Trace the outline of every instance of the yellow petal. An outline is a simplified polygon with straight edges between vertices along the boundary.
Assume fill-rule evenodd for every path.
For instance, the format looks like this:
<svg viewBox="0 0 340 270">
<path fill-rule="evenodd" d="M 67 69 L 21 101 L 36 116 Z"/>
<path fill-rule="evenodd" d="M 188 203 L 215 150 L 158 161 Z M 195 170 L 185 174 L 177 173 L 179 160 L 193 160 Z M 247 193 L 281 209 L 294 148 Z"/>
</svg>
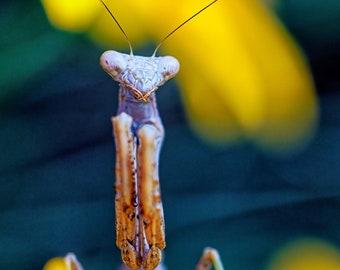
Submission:
<svg viewBox="0 0 340 270">
<path fill-rule="evenodd" d="M 185 104 L 196 99 L 196 106 L 191 106 L 190 109 L 199 110 L 207 115 L 206 120 L 200 119 L 191 119 L 196 127 L 201 126 L 201 130 L 207 129 L 208 133 L 211 122 L 215 122 L 215 126 L 225 126 L 232 118 L 235 122 L 230 124 L 240 128 L 246 137 L 263 124 L 265 108 L 265 97 L 260 72 L 252 54 L 248 48 L 251 44 L 246 44 L 238 26 L 238 20 L 233 17 L 229 8 L 225 2 L 218 2 L 213 6 L 187 25 L 172 37 L 164 47 L 174 52 L 181 62 L 180 80 L 187 87 L 183 89 L 183 96 Z M 204 98 L 215 99 L 226 109 L 218 118 L 208 116 L 215 110 L 213 106 L 199 100 Z M 210 86 L 202 93 L 197 93 L 195 85 L 201 84 L 203 80 Z M 191 74 L 195 76 L 188 76 L 188 70 L 192 70 Z M 215 140 L 215 132 L 212 137 L 207 139 Z M 223 128 L 222 133 L 227 132 Z M 189 116 L 193 114 L 188 112 Z"/>
<path fill-rule="evenodd" d="M 78 261 L 76 257 L 73 253 L 69 253 L 64 257 L 56 257 L 51 259 L 44 265 L 43 270 L 83 270 L 83 268 L 81 264 Z"/>
<path fill-rule="evenodd" d="M 211 83 L 203 78 L 198 76 L 196 72 L 190 70 L 186 72 L 185 76 L 181 76 L 181 86 L 185 100 L 185 106 L 189 119 L 194 119 L 191 122 L 191 126 L 197 133 L 197 135 L 203 138 L 208 138 L 215 144 L 228 144 L 237 142 L 243 137 L 241 128 L 237 125 L 237 121 L 231 112 L 229 106 L 220 99 L 213 95 L 216 90 L 211 87 Z M 189 91 L 194 91 L 194 94 L 190 94 Z M 193 80 L 189 79 L 191 78 L 196 78 Z M 210 95 L 206 93 L 213 93 Z"/>
<path fill-rule="evenodd" d="M 318 113 L 318 107 L 311 76 L 302 54 L 284 29 L 264 8 L 253 1 L 247 1 L 247 8 L 232 8 L 235 18 L 240 18 L 238 25 L 246 43 L 250 44 L 249 49 L 254 57 L 258 68 L 265 92 L 266 98 L 266 112 L 263 124 L 256 132 L 255 136 L 258 144 L 265 148 L 280 152 L 289 152 L 290 148 L 300 147 L 297 144 L 304 144 L 309 138 L 314 131 Z M 248 29 L 250 25 L 253 29 Z"/>
<path fill-rule="evenodd" d="M 271 14 L 255 0 L 220 1 L 170 38 L 164 46 L 178 57 L 181 64 L 180 80 L 184 86 L 183 95 L 187 110 L 194 127 L 199 130 L 209 140 L 215 141 L 217 137 L 229 139 L 228 134 L 217 136 L 218 128 L 211 132 L 211 126 L 221 127 L 220 132 L 225 134 L 227 126 L 237 126 L 246 137 L 255 139 L 257 143 L 263 147 L 273 151 L 288 151 L 306 140 L 313 131 L 316 122 L 318 109 L 312 81 L 308 68 L 299 50 L 285 30 Z M 221 112 L 221 107 L 216 111 L 212 104 L 223 104 L 225 111 Z M 203 84 L 210 86 L 203 90 L 198 86 Z M 216 99 L 216 102 L 204 102 L 204 99 Z M 205 114 L 206 117 L 196 118 Z M 179 12 L 185 9 L 178 8 Z M 225 123 L 233 120 L 234 123 Z M 230 131 L 234 135 L 234 129 Z M 221 114 L 219 118 L 215 116 Z"/>
<path fill-rule="evenodd" d="M 66 261 L 65 260 L 63 257 L 56 257 L 51 259 L 44 265 L 43 270 L 68 270 Z"/>
<path fill-rule="evenodd" d="M 340 270 L 340 254 L 339 249 L 327 242 L 319 239 L 301 239 L 287 245 L 287 246 L 283 248 L 274 256 L 267 269 L 268 270 L 336 270 Z"/>
<path fill-rule="evenodd" d="M 87 29 L 93 22 L 98 15 L 98 13 L 102 7 L 99 1 L 91 0 L 41 0 L 46 13 L 51 23 L 56 27 L 64 30 L 71 31 L 83 31 Z"/>
</svg>

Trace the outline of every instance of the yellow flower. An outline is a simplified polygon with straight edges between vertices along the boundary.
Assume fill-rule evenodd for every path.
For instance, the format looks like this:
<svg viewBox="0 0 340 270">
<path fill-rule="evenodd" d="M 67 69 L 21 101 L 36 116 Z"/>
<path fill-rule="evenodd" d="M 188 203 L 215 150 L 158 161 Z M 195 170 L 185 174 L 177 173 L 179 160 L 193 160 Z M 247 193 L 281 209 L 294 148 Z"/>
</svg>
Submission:
<svg viewBox="0 0 340 270">
<path fill-rule="evenodd" d="M 64 259 L 65 258 L 60 257 L 57 257 L 50 259 L 45 265 L 43 269 L 44 270 L 68 270 L 67 265 Z"/>
<path fill-rule="evenodd" d="M 277 254 L 275 254 L 272 260 L 269 264 L 267 270 L 336 270 L 340 270 L 340 254 L 339 249 L 329 243 L 320 239 L 306 238 L 308 239 L 300 239 L 289 244 L 285 247 L 280 250 Z"/>
<path fill-rule="evenodd" d="M 192 128 L 203 138 L 213 143 L 226 144 L 243 139 L 251 140 L 261 148 L 271 152 L 286 153 L 303 147 L 314 133 L 318 116 L 318 105 L 311 76 L 305 60 L 298 47 L 274 15 L 256 0 L 240 0 L 236 1 L 219 1 L 172 36 L 162 47 L 166 52 L 175 56 L 181 62 L 181 70 L 178 79 L 187 115 Z M 126 31 L 133 45 L 138 46 L 151 39 L 157 44 L 166 34 L 209 2 L 193 0 L 182 1 L 178 0 L 168 1 L 131 0 L 127 1 L 108 1 L 108 5 Z M 75 1 L 74 8 L 63 3 L 67 1 L 41 0 L 53 25 L 68 30 L 86 30 L 92 39 L 102 44 L 110 45 L 112 49 L 120 50 L 128 45 L 111 18 L 97 0 Z M 59 12 L 69 15 L 73 20 L 65 19 Z M 91 15 L 86 13 L 92 11 Z"/>
<path fill-rule="evenodd" d="M 73 253 L 69 253 L 64 257 L 55 257 L 51 259 L 44 265 L 43 270 L 83 270 L 83 268 L 79 262 L 78 262 L 76 257 Z"/>
</svg>

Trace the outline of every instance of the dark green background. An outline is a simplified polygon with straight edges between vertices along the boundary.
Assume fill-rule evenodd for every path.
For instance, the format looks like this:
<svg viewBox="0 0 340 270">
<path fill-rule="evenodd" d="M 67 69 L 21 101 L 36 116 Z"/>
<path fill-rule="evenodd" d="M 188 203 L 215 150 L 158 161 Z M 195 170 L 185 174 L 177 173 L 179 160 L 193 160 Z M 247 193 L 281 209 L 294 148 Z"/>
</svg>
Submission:
<svg viewBox="0 0 340 270">
<path fill-rule="evenodd" d="M 3 1 L 0 10 L 0 263 L 0 269 L 40 269 L 50 257 L 64 255 L 70 251 L 75 252 L 86 269 L 115 269 L 120 261 L 118 250 L 115 246 L 113 191 L 114 144 L 111 134 L 110 117 L 115 114 L 117 103 L 117 86 L 99 67 L 98 58 L 105 49 L 91 44 L 83 35 L 72 35 L 54 29 L 48 24 L 39 1 Z M 197 139 L 188 128 L 175 81 L 171 81 L 157 92 L 159 107 L 166 130 L 166 138 L 161 155 L 160 175 L 166 219 L 167 246 L 165 257 L 168 269 L 192 269 L 205 246 L 210 245 L 218 248 L 227 270 L 262 269 L 276 250 L 289 241 L 304 236 L 320 237 L 340 247 L 340 110 L 339 106 L 340 96 L 339 66 L 340 58 L 340 2 L 311 0 L 286 1 L 278 12 L 307 55 L 315 78 L 321 111 L 319 131 L 306 151 L 293 157 L 278 159 L 266 155 L 247 144 L 222 149 L 212 148 Z M 148 56 L 152 50 L 148 47 L 135 51 Z"/>
</svg>

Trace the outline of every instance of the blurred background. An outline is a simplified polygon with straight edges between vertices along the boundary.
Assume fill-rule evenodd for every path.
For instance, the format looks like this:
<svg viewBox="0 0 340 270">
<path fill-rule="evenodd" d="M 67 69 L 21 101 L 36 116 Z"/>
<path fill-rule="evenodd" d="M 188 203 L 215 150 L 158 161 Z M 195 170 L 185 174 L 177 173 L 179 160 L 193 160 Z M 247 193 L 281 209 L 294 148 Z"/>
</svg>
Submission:
<svg viewBox="0 0 340 270">
<path fill-rule="evenodd" d="M 238 270 L 251 269 L 340 269 L 340 118 L 339 114 L 340 86 L 338 64 L 340 60 L 340 2 L 310 0 L 290 1 L 264 1 L 273 16 L 278 16 L 303 52 L 297 58 L 306 58 L 315 84 L 306 88 L 311 116 L 300 119 L 309 121 L 300 146 L 282 156 L 272 142 L 268 143 L 262 129 L 254 125 L 237 106 L 216 112 L 233 133 L 230 139 L 218 125 L 216 136 L 202 135 L 214 121 L 213 103 L 202 103 L 194 109 L 190 107 L 188 80 L 192 81 L 194 90 L 204 83 L 194 71 L 191 75 L 183 52 L 179 52 L 178 58 L 183 67 L 179 79 L 170 81 L 157 91 L 158 103 L 166 132 L 160 163 L 160 175 L 166 226 L 167 244 L 165 251 L 165 263 L 169 269 L 193 269 L 205 246 L 212 246 L 219 250 L 226 269 Z M 101 53 L 109 48 L 128 52 L 124 37 L 118 32 L 116 47 L 113 41 L 101 39 L 98 30 L 93 30 L 94 17 L 102 17 L 100 4 L 88 9 L 95 11 L 87 25 L 68 29 L 64 26 L 51 27 L 47 1 L 44 9 L 41 2 L 31 0 L 21 1 L 3 1 L 0 12 L 0 216 L 0 269 L 41 269 L 48 259 L 73 251 L 86 269 L 116 269 L 120 262 L 120 254 L 115 245 L 113 174 L 115 152 L 110 119 L 116 113 L 118 87 L 98 64 Z M 150 20 L 130 14 L 131 10 L 121 3 L 111 3 L 117 7 L 114 11 L 135 46 L 135 54 L 150 55 L 158 40 L 163 36 L 205 4 L 183 5 L 184 17 L 173 17 L 160 23 L 157 30 L 151 28 L 156 19 L 139 7 L 138 12 Z M 204 32 L 200 25 L 206 23 L 209 15 L 202 14 L 188 25 L 188 30 L 182 29 L 170 39 L 159 54 L 170 53 L 177 57 L 176 51 L 188 45 L 177 40 L 193 31 Z M 203 49 L 196 56 L 203 59 L 200 65 L 208 69 L 216 62 L 204 62 L 205 56 L 217 52 Z M 225 12 L 226 3 L 219 5 L 220 1 L 205 12 Z M 304 111 L 297 106 L 290 120 L 294 122 Z M 141 33 L 137 27 L 139 19 L 146 22 L 142 27 L 148 27 L 148 33 Z M 209 28 L 219 31 L 218 37 L 223 37 L 224 29 L 209 22 Z M 171 11 L 158 9 L 158 17 L 170 16 Z M 287 107 L 290 103 L 304 104 L 304 97 L 299 100 L 286 100 Z M 211 78 L 222 84 L 229 84 L 228 78 Z M 201 107 L 208 121 L 196 116 Z M 224 88 L 212 84 L 211 88 L 223 94 Z M 215 44 L 222 52 L 228 49 L 219 41 Z M 256 17 L 257 9 L 251 7 L 248 11 Z M 267 100 L 264 106 L 273 105 L 273 100 Z M 108 28 L 115 32 L 116 26 L 112 23 Z M 304 122 L 297 122 L 296 126 L 304 126 Z M 295 133 L 285 127 L 284 132 Z M 307 65 L 301 68 L 307 74 Z M 239 57 L 243 53 L 234 51 Z"/>
</svg>

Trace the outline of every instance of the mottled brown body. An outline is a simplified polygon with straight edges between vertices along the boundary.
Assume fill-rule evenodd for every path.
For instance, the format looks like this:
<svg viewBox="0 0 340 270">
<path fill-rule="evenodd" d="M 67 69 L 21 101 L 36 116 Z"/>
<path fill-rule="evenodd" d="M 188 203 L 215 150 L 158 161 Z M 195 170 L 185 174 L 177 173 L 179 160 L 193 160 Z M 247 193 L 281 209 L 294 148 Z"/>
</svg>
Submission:
<svg viewBox="0 0 340 270">
<path fill-rule="evenodd" d="M 174 76 L 179 71 L 179 63 L 174 57 L 143 57 L 124 54 L 109 50 L 102 55 L 100 61 L 103 68 L 110 74 L 112 78 L 120 83 L 118 113 L 112 120 L 116 149 L 116 178 L 115 187 L 116 195 L 115 199 L 116 221 L 116 244 L 120 248 L 123 262 L 129 267 L 133 269 L 143 268 L 149 270 L 155 269 L 161 261 L 162 251 L 165 247 L 165 239 L 163 209 L 161 199 L 158 169 L 159 154 L 164 136 L 164 129 L 157 108 L 155 93 L 158 87 Z"/>
</svg>

